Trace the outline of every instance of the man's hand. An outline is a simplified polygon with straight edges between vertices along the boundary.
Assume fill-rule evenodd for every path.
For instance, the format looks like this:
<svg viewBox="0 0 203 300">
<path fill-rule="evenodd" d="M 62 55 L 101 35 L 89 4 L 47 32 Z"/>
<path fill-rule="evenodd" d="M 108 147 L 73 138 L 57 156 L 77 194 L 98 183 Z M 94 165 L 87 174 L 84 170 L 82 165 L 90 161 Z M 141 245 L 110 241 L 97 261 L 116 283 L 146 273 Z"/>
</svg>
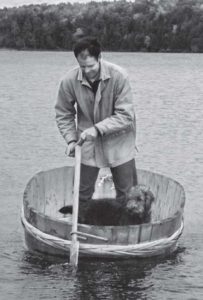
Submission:
<svg viewBox="0 0 203 300">
<path fill-rule="evenodd" d="M 75 155 L 75 150 L 76 142 L 74 141 L 70 143 L 69 143 L 67 147 L 66 152 L 65 152 L 67 156 L 74 157 Z"/>
<path fill-rule="evenodd" d="M 94 140 L 98 135 L 98 132 L 96 128 L 95 127 L 91 127 L 83 131 L 80 137 L 81 139 L 85 141 L 85 140 L 90 141 Z M 75 141 L 71 141 L 73 142 L 69 143 L 65 152 L 67 156 L 74 157 L 75 155 L 75 149 L 76 143 Z"/>
<path fill-rule="evenodd" d="M 95 127 L 91 127 L 87 129 L 82 132 L 81 137 L 84 141 L 85 140 L 89 141 L 93 140 L 98 136 L 98 132 L 96 128 Z"/>
</svg>

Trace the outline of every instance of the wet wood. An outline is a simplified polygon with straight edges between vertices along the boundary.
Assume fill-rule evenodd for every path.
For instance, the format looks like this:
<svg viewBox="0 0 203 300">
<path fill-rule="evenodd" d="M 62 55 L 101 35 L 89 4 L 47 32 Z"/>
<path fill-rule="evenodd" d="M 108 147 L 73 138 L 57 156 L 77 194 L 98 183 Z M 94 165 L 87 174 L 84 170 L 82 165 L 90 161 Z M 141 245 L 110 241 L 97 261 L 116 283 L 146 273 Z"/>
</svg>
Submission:
<svg viewBox="0 0 203 300">
<path fill-rule="evenodd" d="M 139 243 L 150 241 L 151 239 L 152 226 L 150 222 L 149 224 L 144 224 L 140 225 Z"/>
</svg>

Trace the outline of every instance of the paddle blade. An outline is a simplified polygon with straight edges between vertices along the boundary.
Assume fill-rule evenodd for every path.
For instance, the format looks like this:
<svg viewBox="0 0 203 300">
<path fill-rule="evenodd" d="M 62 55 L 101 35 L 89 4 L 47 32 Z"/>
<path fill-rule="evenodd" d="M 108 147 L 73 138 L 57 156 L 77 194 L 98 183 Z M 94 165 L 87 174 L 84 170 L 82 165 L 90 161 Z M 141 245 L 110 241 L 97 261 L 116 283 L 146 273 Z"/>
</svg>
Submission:
<svg viewBox="0 0 203 300">
<path fill-rule="evenodd" d="M 79 241 L 75 241 L 73 242 L 72 243 L 70 249 L 70 265 L 74 268 L 76 269 L 78 264 L 79 247 Z"/>
</svg>

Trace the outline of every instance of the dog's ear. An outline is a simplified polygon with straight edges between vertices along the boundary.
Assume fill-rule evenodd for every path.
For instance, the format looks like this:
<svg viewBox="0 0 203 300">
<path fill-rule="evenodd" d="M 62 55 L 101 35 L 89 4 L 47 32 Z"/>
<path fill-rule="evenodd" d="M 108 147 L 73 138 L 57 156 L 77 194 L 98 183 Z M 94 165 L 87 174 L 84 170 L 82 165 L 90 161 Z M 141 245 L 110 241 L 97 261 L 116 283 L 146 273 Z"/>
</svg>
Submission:
<svg viewBox="0 0 203 300">
<path fill-rule="evenodd" d="M 154 203 L 155 199 L 155 198 L 153 194 L 149 189 L 145 194 L 146 203 L 147 205 L 151 205 L 153 201 Z"/>
<path fill-rule="evenodd" d="M 155 197 L 153 193 L 150 191 L 149 191 L 151 202 L 154 202 L 155 201 Z"/>
</svg>

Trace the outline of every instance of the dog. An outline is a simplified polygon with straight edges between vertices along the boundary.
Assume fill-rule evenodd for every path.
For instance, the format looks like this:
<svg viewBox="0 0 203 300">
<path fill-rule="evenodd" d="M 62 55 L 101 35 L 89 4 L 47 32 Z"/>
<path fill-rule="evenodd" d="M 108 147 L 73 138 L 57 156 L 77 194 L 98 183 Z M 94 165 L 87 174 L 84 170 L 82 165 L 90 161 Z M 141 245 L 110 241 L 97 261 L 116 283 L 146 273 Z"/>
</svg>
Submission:
<svg viewBox="0 0 203 300">
<path fill-rule="evenodd" d="M 151 220 L 151 206 L 155 199 L 153 194 L 147 186 L 143 185 L 136 185 L 131 188 L 127 195 L 126 199 L 122 200 L 106 198 L 84 201 L 80 201 L 79 206 L 79 211 L 78 222 L 81 224 L 95 225 L 102 226 L 118 226 L 135 225 L 145 223 L 149 223 Z M 58 210 L 64 214 L 72 214 L 73 206 L 66 206 Z"/>
<path fill-rule="evenodd" d="M 136 185 L 138 186 L 133 186 L 130 190 L 127 196 L 127 201 L 122 215 L 120 220 L 119 221 L 120 225 L 133 225 L 145 223 L 149 223 L 151 220 L 151 208 L 152 204 L 155 200 L 155 198 L 153 194 L 150 190 L 149 188 L 144 185 Z"/>
</svg>

